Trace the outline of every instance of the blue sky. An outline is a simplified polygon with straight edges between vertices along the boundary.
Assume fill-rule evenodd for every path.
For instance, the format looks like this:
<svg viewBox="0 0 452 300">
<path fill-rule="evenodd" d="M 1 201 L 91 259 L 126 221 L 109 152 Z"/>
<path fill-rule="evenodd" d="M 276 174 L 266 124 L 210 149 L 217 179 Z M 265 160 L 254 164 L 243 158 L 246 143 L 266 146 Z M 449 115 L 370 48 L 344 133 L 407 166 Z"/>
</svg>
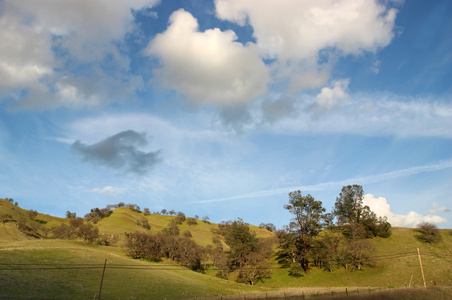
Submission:
<svg viewBox="0 0 452 300">
<path fill-rule="evenodd" d="M 242 218 L 251 224 L 274 223 L 278 228 L 289 223 L 291 216 L 284 209 L 290 190 L 312 195 L 330 211 L 343 185 L 358 184 L 364 187 L 365 201 L 378 215 L 386 215 L 394 226 L 412 227 L 423 221 L 435 222 L 440 228 L 452 228 L 451 204 L 452 164 L 452 1 L 336 1 L 266 0 L 172 1 L 140 0 L 124 1 L 92 0 L 63 1 L 49 0 L 1 0 L 0 6 L 0 196 L 13 198 L 21 207 L 59 216 L 69 210 L 82 217 L 92 208 L 120 202 L 133 203 L 150 210 L 173 209 L 190 215 L 209 216 L 213 222 Z"/>
</svg>

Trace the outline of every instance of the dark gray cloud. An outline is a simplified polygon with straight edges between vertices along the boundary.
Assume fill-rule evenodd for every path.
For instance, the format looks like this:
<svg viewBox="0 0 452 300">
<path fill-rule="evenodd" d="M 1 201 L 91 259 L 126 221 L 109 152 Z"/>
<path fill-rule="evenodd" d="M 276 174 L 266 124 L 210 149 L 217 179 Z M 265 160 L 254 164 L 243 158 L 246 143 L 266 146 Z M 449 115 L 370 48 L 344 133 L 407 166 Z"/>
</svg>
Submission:
<svg viewBox="0 0 452 300">
<path fill-rule="evenodd" d="M 125 169 L 125 171 L 141 175 L 148 173 L 153 166 L 160 161 L 160 150 L 153 152 L 144 152 L 137 149 L 140 147 L 145 147 L 148 143 L 148 139 L 145 133 L 139 133 L 132 130 L 127 130 L 107 138 L 97 143 L 90 145 L 86 145 L 78 140 L 72 144 L 71 148 L 76 152 L 80 153 L 83 157 L 83 161 L 112 168 L 117 169 Z"/>
<path fill-rule="evenodd" d="M 295 106 L 296 102 L 294 98 L 288 97 L 282 97 L 277 100 L 267 100 L 269 99 L 263 101 L 261 107 L 264 118 L 269 122 L 272 123 L 279 121 L 281 119 L 289 117 L 297 117 L 297 110 Z"/>
<path fill-rule="evenodd" d="M 252 117 L 249 112 L 246 106 L 239 105 L 235 106 L 226 107 L 220 110 L 218 115 L 221 123 L 224 127 L 237 133 L 241 133 L 244 126 L 252 123 Z"/>
</svg>

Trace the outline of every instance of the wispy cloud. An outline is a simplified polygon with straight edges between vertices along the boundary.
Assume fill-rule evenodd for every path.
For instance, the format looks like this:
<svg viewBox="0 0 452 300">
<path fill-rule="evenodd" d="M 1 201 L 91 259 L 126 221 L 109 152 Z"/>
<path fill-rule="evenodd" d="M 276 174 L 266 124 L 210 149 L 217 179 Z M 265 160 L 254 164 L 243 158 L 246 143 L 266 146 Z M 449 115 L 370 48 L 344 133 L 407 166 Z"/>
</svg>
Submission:
<svg viewBox="0 0 452 300">
<path fill-rule="evenodd" d="M 452 160 L 444 160 L 446 161 L 441 161 L 435 164 L 430 164 L 384 173 L 363 177 L 357 177 L 344 180 L 327 182 L 314 185 L 302 186 L 297 186 L 253 192 L 224 198 L 212 199 L 197 201 L 192 203 L 206 203 L 228 201 L 232 200 L 262 197 L 270 196 L 280 194 L 288 193 L 295 190 L 310 191 L 320 191 L 336 189 L 352 183 L 362 184 L 369 184 L 417 174 L 421 173 L 438 171 L 452 167 Z"/>
</svg>

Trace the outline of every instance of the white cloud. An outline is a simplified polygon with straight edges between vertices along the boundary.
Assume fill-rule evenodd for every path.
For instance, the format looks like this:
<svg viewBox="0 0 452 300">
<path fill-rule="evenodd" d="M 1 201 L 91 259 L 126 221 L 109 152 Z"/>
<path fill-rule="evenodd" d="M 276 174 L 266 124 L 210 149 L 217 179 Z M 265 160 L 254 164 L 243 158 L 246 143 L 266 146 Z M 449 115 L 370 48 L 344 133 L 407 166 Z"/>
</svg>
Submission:
<svg viewBox="0 0 452 300">
<path fill-rule="evenodd" d="M 91 190 L 92 192 L 101 194 L 105 195 L 116 196 L 122 193 L 127 190 L 126 188 L 122 188 L 109 186 L 106 186 L 102 188 L 95 188 Z"/>
<path fill-rule="evenodd" d="M 243 26 L 247 21 L 253 27 L 254 33 L 258 46 L 265 55 L 271 57 L 277 57 L 282 60 L 301 60 L 317 56 L 320 49 L 335 48 L 345 54 L 359 54 L 363 51 L 374 51 L 388 45 L 394 36 L 392 31 L 396 14 L 396 9 L 388 9 L 377 1 L 360 0 L 338 1 L 330 0 L 314 1 L 284 0 L 275 5 L 274 0 L 216 0 L 216 13 L 219 18 L 231 21 Z"/>
<path fill-rule="evenodd" d="M 339 80 L 333 82 L 332 87 L 326 87 L 322 88 L 320 93 L 316 96 L 316 103 L 319 108 L 328 110 L 332 109 L 337 106 L 340 101 L 345 99 L 349 96 L 346 91 L 349 84 L 349 80 Z"/>
<path fill-rule="evenodd" d="M 46 35 L 40 27 L 29 27 L 23 26 L 15 16 L 7 13 L 7 11 L 0 16 L 0 76 L 2 79 L 0 82 L 0 89 L 5 90 L 12 88 L 22 87 L 35 83 L 41 78 L 52 73 L 52 68 L 54 64 L 53 54 L 50 48 L 50 37 Z M 2 5 L 0 2 L 0 10 Z"/>
<path fill-rule="evenodd" d="M 291 93 L 296 93 L 300 92 L 304 90 L 316 89 L 326 84 L 328 80 L 329 76 L 329 70 L 323 69 L 316 69 L 311 71 L 303 71 L 293 72 L 294 74 L 290 83 L 287 90 Z"/>
<path fill-rule="evenodd" d="M 356 0 L 338 1 L 333 0 L 311 1 L 289 0 L 279 1 L 276 6 L 274 0 L 216 0 L 216 13 L 219 18 L 233 22 L 243 26 L 247 23 L 253 28 L 253 35 L 256 39 L 256 43 L 263 57 L 276 59 L 276 78 L 289 80 L 289 91 L 299 91 L 312 87 L 316 88 L 321 84 L 326 82 L 325 76 L 329 74 L 329 67 L 324 67 L 334 62 L 338 56 L 359 55 L 365 52 L 374 53 L 378 50 L 387 46 L 394 37 L 393 29 L 397 10 L 387 7 L 379 1 Z"/>
<path fill-rule="evenodd" d="M 237 37 L 233 31 L 221 31 L 217 28 L 199 32 L 197 20 L 189 13 L 181 9 L 172 14 L 170 18 L 170 24 L 166 31 L 156 36 L 149 44 L 147 50 L 147 54 L 156 56 L 160 59 L 162 67 L 153 72 L 166 87 L 176 90 L 197 104 L 212 104 L 220 107 L 247 103 L 258 97 L 266 94 L 269 77 L 269 72 L 252 44 L 244 46 L 236 41 Z"/>
<path fill-rule="evenodd" d="M 20 108 L 68 106 L 92 106 L 102 102 L 97 98 L 109 99 L 102 89 L 98 96 L 94 90 L 89 96 L 86 92 L 86 83 L 78 78 L 87 78 L 91 82 L 113 82 L 112 86 L 123 86 L 125 92 L 119 94 L 130 93 L 130 87 L 141 84 L 133 80 L 126 80 L 122 74 L 124 70 L 128 70 L 129 59 L 119 51 L 117 46 L 131 28 L 133 17 L 131 10 L 156 5 L 156 0 L 111 1 L 107 0 L 89 0 L 69 1 L 47 0 L 36 1 L 32 0 L 4 0 L 0 4 L 0 75 L 3 79 L 0 83 L 0 96 L 12 96 L 16 99 L 15 107 Z M 88 69 L 93 75 L 72 74 L 79 67 Z M 111 67 L 108 72 L 102 71 L 102 64 L 108 60 Z M 17 90 L 24 90 L 27 96 L 23 99 L 13 93 Z"/>
<path fill-rule="evenodd" d="M 437 210 L 432 210 L 423 215 L 413 211 L 410 212 L 406 215 L 400 215 L 392 212 L 390 206 L 385 198 L 381 197 L 376 198 L 371 194 L 366 194 L 363 200 L 363 204 L 369 206 L 371 210 L 375 212 L 379 216 L 386 216 L 391 225 L 397 227 L 405 227 L 414 228 L 418 224 L 422 222 L 429 222 L 437 224 L 446 223 L 447 219 L 437 215 Z"/>
</svg>

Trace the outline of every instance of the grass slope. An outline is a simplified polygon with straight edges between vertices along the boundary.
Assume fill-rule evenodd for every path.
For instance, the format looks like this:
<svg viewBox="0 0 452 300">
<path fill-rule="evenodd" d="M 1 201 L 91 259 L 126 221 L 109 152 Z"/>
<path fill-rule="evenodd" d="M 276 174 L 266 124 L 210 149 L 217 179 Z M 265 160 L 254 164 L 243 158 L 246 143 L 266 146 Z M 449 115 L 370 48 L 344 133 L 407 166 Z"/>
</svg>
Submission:
<svg viewBox="0 0 452 300">
<path fill-rule="evenodd" d="M 146 298 L 159 299 L 188 298 L 235 294 L 283 289 L 288 291 L 301 288 L 306 292 L 309 288 L 354 287 L 401 287 L 422 285 L 422 280 L 417 249 L 420 249 L 427 284 L 431 286 L 434 282 L 442 286 L 452 286 L 452 230 L 441 230 L 442 242 L 432 245 L 421 242 L 416 237 L 417 233 L 415 229 L 401 228 L 393 228 L 393 235 L 388 239 L 378 238 L 372 240 L 378 251 L 378 268 L 369 268 L 359 271 L 352 271 L 339 268 L 332 273 L 314 268 L 309 275 L 298 277 L 289 276 L 287 269 L 281 268 L 272 260 L 272 277 L 263 283 L 259 283 L 256 287 L 232 282 L 190 271 L 169 261 L 158 263 L 129 259 L 124 248 L 89 245 L 76 241 L 37 239 L 18 231 L 18 221 L 20 220 L 40 233 L 44 235 L 46 230 L 69 220 L 41 214 L 31 220 L 27 211 L 0 198 L 0 214 L 10 214 L 14 220 L 0 224 L 0 298 L 92 298 L 98 292 L 104 260 L 108 261 L 102 294 L 106 298 Z M 117 208 L 111 216 L 102 220 L 96 225 L 102 234 L 113 235 L 121 237 L 127 232 L 141 231 L 155 233 L 163 229 L 175 217 L 152 214 L 145 216 L 128 208 Z M 218 224 L 206 224 L 198 219 L 198 225 L 190 226 L 185 223 L 180 226 L 181 231 L 190 230 L 194 241 L 203 246 L 211 244 L 214 236 L 212 229 L 217 228 Z M 259 238 L 274 236 L 266 230 L 252 226 Z M 151 227 L 149 231 L 137 225 L 137 221 L 146 217 Z"/>
<path fill-rule="evenodd" d="M 136 231 L 152 233 L 156 233 L 164 229 L 175 217 L 166 215 L 157 215 L 153 214 L 145 215 L 132 210 L 126 207 L 123 207 L 114 209 L 112 215 L 99 221 L 97 226 L 102 234 L 113 235 L 122 238 L 125 232 L 132 233 Z M 197 225 L 189 225 L 185 222 L 179 226 L 181 235 L 187 230 L 191 232 L 192 238 L 198 245 L 205 246 L 209 244 L 213 244 L 212 240 L 215 236 L 211 229 L 217 229 L 219 225 L 212 223 L 206 223 L 200 220 L 197 220 Z M 265 238 L 274 236 L 274 234 L 265 229 L 260 228 L 256 226 L 250 226 L 251 230 L 255 231 L 258 238 Z M 142 219 L 146 219 L 151 227 L 150 231 L 137 225 L 137 221 Z"/>
<path fill-rule="evenodd" d="M 418 234 L 415 229 L 403 228 L 393 228 L 393 235 L 389 238 L 376 238 L 372 240 L 377 249 L 377 268 L 367 268 L 360 271 L 356 270 L 352 271 L 339 268 L 332 273 L 326 271 L 313 268 L 310 274 L 298 278 L 289 275 L 287 269 L 280 269 L 274 261 L 273 265 L 278 269 L 273 270 L 273 276 L 260 286 L 279 288 L 298 287 L 354 287 L 358 286 L 365 287 L 402 287 L 409 286 L 411 280 L 411 286 L 422 286 L 423 282 L 417 250 L 419 247 L 426 280 L 429 286 L 434 284 L 452 286 L 452 230 L 440 230 L 443 239 L 440 243 L 431 245 L 420 241 L 414 236 Z"/>
<path fill-rule="evenodd" d="M 183 298 L 205 296 L 235 294 L 254 291 L 263 291 L 263 289 L 240 284 L 200 274 L 180 267 L 168 261 L 161 263 L 154 263 L 131 259 L 125 255 L 123 249 L 112 247 L 89 245 L 76 241 L 54 240 L 29 240 L 27 241 L 1 243 L 0 250 L 0 297 L 5 299 L 36 298 L 91 299 L 98 293 L 105 259 L 107 259 L 107 267 L 102 292 L 103 298 L 107 299 L 142 298 L 146 299 Z"/>
</svg>

